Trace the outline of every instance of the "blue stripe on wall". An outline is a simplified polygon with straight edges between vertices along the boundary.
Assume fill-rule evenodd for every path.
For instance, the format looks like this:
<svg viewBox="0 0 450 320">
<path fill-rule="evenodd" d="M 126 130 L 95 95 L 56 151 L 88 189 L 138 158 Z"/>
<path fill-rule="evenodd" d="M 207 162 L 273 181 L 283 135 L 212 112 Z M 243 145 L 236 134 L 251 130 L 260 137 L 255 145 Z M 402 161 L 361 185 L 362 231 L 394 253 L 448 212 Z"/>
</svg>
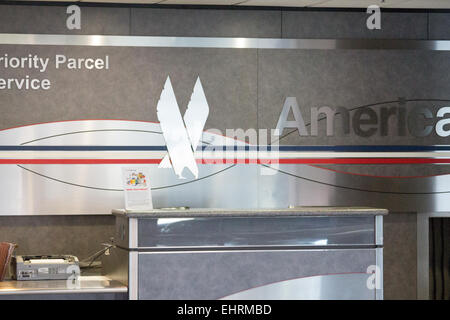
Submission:
<svg viewBox="0 0 450 320">
<path fill-rule="evenodd" d="M 421 152 L 444 151 L 450 151 L 450 145 L 425 146 L 415 145 L 392 145 L 388 146 L 378 145 L 358 145 L 344 146 L 339 146 L 254 146 L 203 146 L 198 150 L 211 151 L 217 151 L 221 150 L 232 151 L 267 151 L 296 152 L 312 152 L 316 151 L 335 152 Z M 0 145 L 0 151 L 167 151 L 166 146 L 78 146 L 24 146 Z"/>
</svg>

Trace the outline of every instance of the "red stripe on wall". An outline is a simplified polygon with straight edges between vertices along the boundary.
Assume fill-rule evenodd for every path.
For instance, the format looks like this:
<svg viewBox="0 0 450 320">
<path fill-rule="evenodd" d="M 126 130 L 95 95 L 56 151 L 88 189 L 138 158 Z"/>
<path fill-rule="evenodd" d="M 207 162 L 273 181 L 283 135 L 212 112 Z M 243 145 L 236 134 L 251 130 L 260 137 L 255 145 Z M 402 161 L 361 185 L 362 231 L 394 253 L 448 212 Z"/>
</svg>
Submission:
<svg viewBox="0 0 450 320">
<path fill-rule="evenodd" d="M 159 164 L 162 159 L 0 159 L 0 164 Z"/>
</svg>

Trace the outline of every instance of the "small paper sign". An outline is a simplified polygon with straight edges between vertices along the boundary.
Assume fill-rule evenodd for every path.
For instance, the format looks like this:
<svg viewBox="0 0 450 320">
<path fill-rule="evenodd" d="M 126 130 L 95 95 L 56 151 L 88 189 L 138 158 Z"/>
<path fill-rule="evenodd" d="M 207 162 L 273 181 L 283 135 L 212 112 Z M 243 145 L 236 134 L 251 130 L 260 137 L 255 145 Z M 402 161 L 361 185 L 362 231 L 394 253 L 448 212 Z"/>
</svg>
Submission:
<svg viewBox="0 0 450 320">
<path fill-rule="evenodd" d="M 153 209 L 150 180 L 149 177 L 149 168 L 128 167 L 126 168 L 122 168 L 123 183 L 125 199 L 125 210 L 149 210 Z"/>
</svg>

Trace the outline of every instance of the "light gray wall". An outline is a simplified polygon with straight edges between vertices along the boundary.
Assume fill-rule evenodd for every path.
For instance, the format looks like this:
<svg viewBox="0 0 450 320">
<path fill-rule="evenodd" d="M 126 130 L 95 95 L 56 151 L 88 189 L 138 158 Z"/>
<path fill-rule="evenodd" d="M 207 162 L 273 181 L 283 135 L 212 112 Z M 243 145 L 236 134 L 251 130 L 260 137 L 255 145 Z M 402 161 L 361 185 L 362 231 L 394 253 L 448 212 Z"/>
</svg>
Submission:
<svg viewBox="0 0 450 320">
<path fill-rule="evenodd" d="M 82 7 L 82 29 L 78 31 L 68 31 L 65 26 L 65 6 L 36 6 L 0 5 L 0 33 L 92 34 L 117 35 L 192 36 L 294 38 L 363 38 L 418 39 L 450 39 L 450 13 L 414 13 L 394 12 L 382 13 L 382 31 L 370 31 L 365 28 L 366 14 L 361 12 L 324 12 L 280 10 L 247 10 L 179 9 L 92 7 Z M 0 240 L 12 241 L 20 243 L 18 253 L 73 253 L 83 258 L 94 250 L 113 233 L 113 220 L 109 217 L 96 216 L 70 217 L 51 216 L 53 217 L 0 217 Z M 415 214 L 393 214 L 385 218 L 385 299 L 408 298 L 415 298 L 416 221 Z M 246 118 L 231 119 L 226 112 L 216 114 L 210 125 L 218 127 L 219 123 L 226 123 L 227 127 L 255 127 L 255 123 L 262 126 L 264 122 L 264 114 L 258 114 L 256 106 L 260 103 L 267 106 L 268 113 L 273 105 L 270 101 L 265 102 L 265 96 L 260 93 L 242 99 L 243 103 L 248 105 Z M 255 53 L 250 50 L 245 60 L 248 75 L 256 74 Z M 175 88 L 175 92 L 181 92 L 180 105 L 184 105 L 188 97 L 188 88 Z M 269 68 L 264 63 L 265 54 L 259 63 L 262 68 Z M 92 112 L 107 112 L 111 114 L 111 110 L 96 110 Z M 407 58 L 399 54 L 398 59 Z M 215 88 L 209 88 L 213 93 Z M 359 168 L 363 173 L 365 168 Z M 384 61 L 380 55 L 380 62 Z"/>
</svg>

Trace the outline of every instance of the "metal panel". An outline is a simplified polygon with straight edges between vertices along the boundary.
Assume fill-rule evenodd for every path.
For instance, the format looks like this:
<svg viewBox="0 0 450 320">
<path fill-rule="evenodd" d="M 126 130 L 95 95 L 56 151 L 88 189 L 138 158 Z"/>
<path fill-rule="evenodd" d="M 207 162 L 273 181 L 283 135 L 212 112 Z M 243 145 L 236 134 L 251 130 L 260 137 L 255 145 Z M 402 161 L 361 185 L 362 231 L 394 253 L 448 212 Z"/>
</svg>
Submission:
<svg viewBox="0 0 450 320">
<path fill-rule="evenodd" d="M 376 245 L 380 245 L 382 246 L 384 241 L 383 238 L 383 216 L 375 216 L 375 243 Z"/>
<path fill-rule="evenodd" d="M 442 40 L 397 40 L 373 39 L 369 40 L 361 39 L 356 40 L 336 39 L 278 39 L 256 38 L 235 38 L 185 37 L 130 36 L 75 35 L 20 34 L 9 34 L 5 33 L 0 35 L 0 44 L 39 45 L 87 46 L 108 46 L 143 47 L 161 47 L 210 48 L 283 49 L 321 49 L 325 50 L 344 49 L 382 49 L 397 50 L 401 49 L 412 50 L 425 50 L 450 51 L 450 41 Z"/>
<path fill-rule="evenodd" d="M 138 252 L 134 251 L 130 251 L 128 257 L 128 290 L 129 300 L 137 300 L 139 297 L 139 285 L 140 287 L 139 280 L 140 282 L 139 277 L 140 277 L 139 272 L 139 256 Z M 152 270 L 151 267 L 150 270 Z"/>
<path fill-rule="evenodd" d="M 130 218 L 132 219 L 128 219 L 129 223 L 129 227 L 128 231 L 129 239 L 128 245 L 130 248 L 134 248 L 138 246 L 138 241 L 139 241 L 138 237 L 139 231 L 138 233 L 139 227 L 139 220 L 134 218 Z"/>
<path fill-rule="evenodd" d="M 287 280 L 275 283 L 269 284 L 246 290 L 225 297 L 221 300 L 273 300 L 277 299 L 286 300 L 373 300 L 374 296 L 373 291 L 366 288 L 366 290 L 363 289 L 367 281 L 367 274 L 359 273 L 354 274 L 321 275 Z"/>
<path fill-rule="evenodd" d="M 315 246 L 319 247 L 330 246 L 364 246 L 375 245 L 375 228 L 373 216 L 352 217 L 345 216 L 341 217 L 290 217 L 248 218 L 243 217 L 233 218 L 158 218 L 139 219 L 139 248 L 159 248 L 220 247 L 221 249 L 229 247 L 244 247 Z"/>
<path fill-rule="evenodd" d="M 369 292 L 365 281 L 361 281 L 364 274 L 367 280 L 370 275 L 366 273 L 367 267 L 376 263 L 375 249 L 361 249 L 357 250 L 348 249 L 344 250 L 290 250 L 228 251 L 181 252 L 145 253 L 139 253 L 139 299 L 219 299 L 240 292 L 261 286 L 279 283 L 288 280 L 335 274 L 359 274 L 362 277 L 355 276 L 344 277 L 343 281 L 330 282 L 342 286 L 355 288 L 352 292 L 345 291 L 340 297 L 350 299 L 368 298 L 375 299 L 375 290 Z M 299 295 L 287 296 L 280 293 L 276 295 L 271 295 L 270 299 L 286 299 L 299 298 Z M 314 298 L 329 298 L 326 292 L 321 292 Z M 248 294 L 245 298 L 254 299 L 261 296 Z M 306 282 L 306 286 L 301 286 L 302 290 L 310 290 Z M 328 285 L 326 290 L 332 290 Z"/>
<path fill-rule="evenodd" d="M 377 271 L 376 278 L 377 284 L 381 286 L 375 288 L 376 295 L 376 299 L 379 300 L 383 300 L 384 298 L 384 286 L 383 288 L 384 282 L 384 274 L 383 253 L 383 248 L 376 248 L 376 267 L 377 265 L 376 273 Z"/>
<path fill-rule="evenodd" d="M 445 200 L 449 197 L 447 187 L 450 180 L 450 175 L 433 175 L 409 179 L 399 179 L 347 174 L 308 165 L 281 165 L 268 169 L 256 164 L 214 164 L 200 166 L 199 180 L 190 179 L 181 183 L 173 173 L 172 169 L 160 169 L 155 165 L 147 165 L 151 170 L 154 207 L 188 206 L 192 207 L 255 208 L 286 207 L 290 205 L 323 205 L 358 206 L 364 205 L 381 206 L 397 211 L 418 210 L 447 210 L 450 202 Z M 0 172 L 3 178 L 0 182 L 0 199 L 3 204 L 0 213 L 6 215 L 49 214 L 109 214 L 111 209 L 123 207 L 122 183 L 120 172 L 121 165 L 87 165 L 1 165 Z M 110 146 L 165 146 L 158 124 L 132 121 L 91 120 L 42 124 L 1 131 L 0 144 L 20 145 L 25 141 L 36 140 L 29 146 L 69 146 L 77 145 L 89 147 L 93 145 Z M 227 145 L 227 138 L 215 139 L 214 135 L 204 134 L 203 139 L 219 145 Z M 94 158 L 106 157 L 109 151 L 77 151 L 91 154 Z M 48 151 L 34 151 L 33 157 L 48 156 Z M 137 151 L 140 157 L 154 156 L 150 151 Z M 64 157 L 71 157 L 73 151 L 60 151 Z M 130 156 L 130 151 L 116 151 L 115 158 L 125 153 Z M 160 150 L 156 156 L 163 156 L 166 151 Z M 433 166 L 432 170 L 442 168 L 446 166 Z M 391 166 L 382 169 L 398 168 L 402 166 Z M 412 171 L 416 168 L 411 165 L 407 171 Z M 273 175 L 260 175 L 268 171 Z M 98 180 L 91 177 L 103 177 Z"/>
</svg>

